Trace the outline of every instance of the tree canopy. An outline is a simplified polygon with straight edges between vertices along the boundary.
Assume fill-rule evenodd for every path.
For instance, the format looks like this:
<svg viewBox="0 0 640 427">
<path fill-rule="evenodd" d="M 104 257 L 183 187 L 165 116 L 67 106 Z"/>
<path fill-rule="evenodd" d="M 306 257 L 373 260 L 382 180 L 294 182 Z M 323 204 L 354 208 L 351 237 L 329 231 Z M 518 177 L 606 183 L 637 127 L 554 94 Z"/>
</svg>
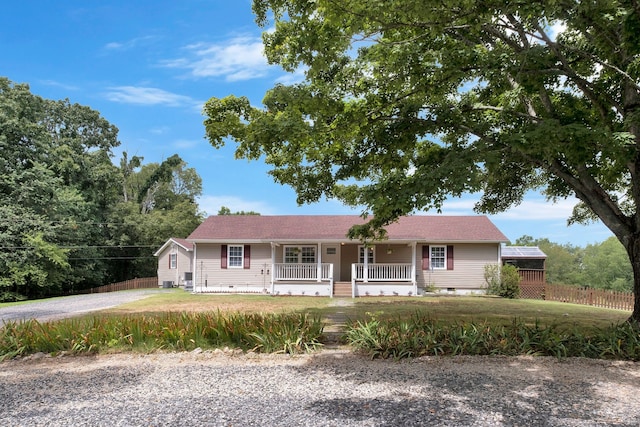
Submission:
<svg viewBox="0 0 640 427">
<path fill-rule="evenodd" d="M 401 215 L 423 210 L 438 210 L 448 197 L 477 192 L 481 195 L 476 211 L 494 214 L 519 204 L 528 190 L 539 190 L 552 201 L 574 196 L 580 200 L 569 221 L 583 222 L 599 218 L 623 244 L 634 268 L 636 305 L 632 318 L 640 321 L 640 216 L 637 211 L 640 195 L 640 9 L 634 1 L 595 0 L 575 2 L 570 0 L 487 2 L 379 0 L 254 0 L 253 7 L 258 25 L 275 30 L 263 32 L 267 59 L 289 71 L 304 70 L 304 81 L 291 85 L 278 84 L 266 93 L 262 106 L 253 106 L 246 97 L 211 98 L 205 107 L 207 136 L 216 148 L 224 144 L 227 136 L 238 142 L 236 156 L 264 160 L 273 166 L 271 173 L 276 181 L 293 186 L 301 203 L 313 202 L 323 197 L 335 198 L 347 204 L 365 207 L 365 214 L 374 214 L 367 226 L 352 229 L 352 235 L 364 238 L 381 237 L 380 229 Z"/>
<path fill-rule="evenodd" d="M 537 246 L 547 255 L 546 262 L 546 279 L 548 283 L 572 285 L 583 287 L 629 292 L 633 291 L 633 274 L 629 259 L 623 246 L 614 236 L 602 242 L 590 244 L 583 248 L 569 244 L 561 244 L 553 242 L 546 238 L 534 239 L 530 236 L 525 235 L 515 241 L 515 245 Z"/>
<path fill-rule="evenodd" d="M 32 94 L 26 84 L 14 84 L 5 78 L 0 78 L 0 301 L 24 297 L 37 297 L 63 294 L 126 279 L 156 275 L 157 263 L 152 254 L 169 236 L 187 236 L 202 220 L 195 199 L 203 191 L 200 177 L 175 154 L 161 164 L 142 164 L 143 158 L 123 153 L 119 168 L 112 162 L 114 149 L 120 144 L 117 138 L 118 129 L 92 109 L 64 100 L 59 101 L 47 100 Z"/>
<path fill-rule="evenodd" d="M 232 212 L 231 209 L 225 206 L 221 206 L 217 214 L 218 215 L 260 215 L 260 213 L 253 211 L 240 211 Z"/>
</svg>

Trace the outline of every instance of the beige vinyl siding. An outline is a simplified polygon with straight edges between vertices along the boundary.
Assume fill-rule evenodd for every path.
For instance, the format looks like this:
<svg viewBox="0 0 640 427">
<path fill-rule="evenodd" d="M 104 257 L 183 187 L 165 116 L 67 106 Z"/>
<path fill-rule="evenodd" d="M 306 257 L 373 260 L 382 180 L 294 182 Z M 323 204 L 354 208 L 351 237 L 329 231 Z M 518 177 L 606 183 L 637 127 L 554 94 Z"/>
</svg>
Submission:
<svg viewBox="0 0 640 427">
<path fill-rule="evenodd" d="M 169 247 L 158 256 L 158 268 L 157 273 L 159 286 L 162 286 L 164 281 L 173 281 L 175 286 L 184 286 L 184 273 L 193 271 L 191 261 L 192 252 L 187 251 L 183 248 L 178 246 L 179 247 L 173 248 Z M 169 266 L 170 253 L 177 253 L 177 264 L 175 269 L 171 269 Z"/>
<path fill-rule="evenodd" d="M 485 287 L 484 276 L 484 269 L 486 264 L 498 264 L 498 244 L 454 244 L 454 270 L 441 269 L 431 270 L 422 270 L 422 245 L 418 245 L 416 257 L 418 287 L 425 287 L 431 284 L 438 288 L 444 289 L 448 288 L 463 289 L 481 289 Z M 430 244 L 430 246 L 440 246 L 440 244 Z"/>
<path fill-rule="evenodd" d="M 405 244 L 401 245 L 395 244 L 382 244 L 375 246 L 375 257 L 376 263 L 393 264 L 411 264 L 412 248 Z M 390 249 L 391 253 L 388 253 Z"/>
<path fill-rule="evenodd" d="M 269 289 L 271 281 L 270 271 L 271 269 L 271 248 L 269 244 L 251 244 L 250 269 L 229 267 L 225 269 L 221 269 L 221 244 L 209 244 L 199 243 L 196 250 L 198 259 L 196 267 L 197 271 L 195 286 L 204 288 L 219 288 L 222 290 L 232 290 L 236 287 L 248 287 L 252 289 Z M 237 244 L 230 244 L 228 245 L 234 246 Z"/>
</svg>

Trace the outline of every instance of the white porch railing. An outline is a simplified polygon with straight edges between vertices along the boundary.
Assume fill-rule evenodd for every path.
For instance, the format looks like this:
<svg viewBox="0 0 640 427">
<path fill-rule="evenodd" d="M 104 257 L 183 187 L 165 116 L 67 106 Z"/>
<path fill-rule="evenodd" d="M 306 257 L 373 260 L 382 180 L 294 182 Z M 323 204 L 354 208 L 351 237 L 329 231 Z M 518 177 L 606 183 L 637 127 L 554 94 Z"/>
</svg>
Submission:
<svg viewBox="0 0 640 427">
<path fill-rule="evenodd" d="M 412 271 L 412 264 L 384 264 L 378 263 L 372 264 L 368 264 L 366 269 L 364 263 L 358 263 L 356 264 L 352 264 L 352 279 L 356 281 L 361 281 L 365 282 L 370 281 L 379 281 L 398 282 L 402 281 L 413 282 Z"/>
<path fill-rule="evenodd" d="M 278 263 L 274 265 L 274 280 L 277 281 L 291 280 L 296 281 L 312 280 L 321 281 L 330 281 L 333 277 L 333 264 L 323 263 L 320 266 L 320 278 L 318 278 L 318 264 L 314 263 L 297 264 L 287 263 Z"/>
</svg>

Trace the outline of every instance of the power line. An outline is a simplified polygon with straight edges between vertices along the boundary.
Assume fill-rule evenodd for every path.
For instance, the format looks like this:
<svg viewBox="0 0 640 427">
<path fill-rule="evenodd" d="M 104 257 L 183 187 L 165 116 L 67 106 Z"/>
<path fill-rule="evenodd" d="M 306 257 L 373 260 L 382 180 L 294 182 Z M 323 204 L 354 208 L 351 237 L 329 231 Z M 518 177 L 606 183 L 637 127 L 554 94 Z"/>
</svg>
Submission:
<svg viewBox="0 0 640 427">
<path fill-rule="evenodd" d="M 88 258 L 90 257 L 76 258 L 68 258 L 67 260 L 71 261 L 72 260 L 128 260 L 145 259 L 149 259 L 156 258 L 153 256 L 148 256 L 144 257 L 96 257 Z"/>
</svg>

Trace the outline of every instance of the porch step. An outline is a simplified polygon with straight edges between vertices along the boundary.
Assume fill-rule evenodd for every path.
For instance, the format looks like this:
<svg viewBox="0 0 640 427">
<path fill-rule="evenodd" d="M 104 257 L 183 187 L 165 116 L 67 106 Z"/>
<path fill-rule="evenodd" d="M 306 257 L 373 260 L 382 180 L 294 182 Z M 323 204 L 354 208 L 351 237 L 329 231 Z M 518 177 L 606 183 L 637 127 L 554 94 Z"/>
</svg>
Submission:
<svg viewBox="0 0 640 427">
<path fill-rule="evenodd" d="M 352 291 L 351 282 L 334 282 L 333 296 L 336 297 L 352 297 Z"/>
</svg>

